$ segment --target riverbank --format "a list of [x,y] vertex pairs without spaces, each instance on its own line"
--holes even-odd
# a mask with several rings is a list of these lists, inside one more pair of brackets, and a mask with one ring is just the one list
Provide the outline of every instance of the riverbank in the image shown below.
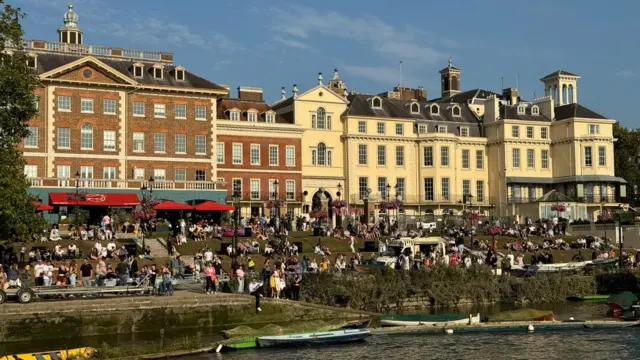
[[166,331],[206,329],[244,325],[255,326],[262,324],[316,320],[355,319],[369,314],[345,308],[334,308],[320,305],[282,300],[265,299],[261,305],[262,311],[256,315],[254,298],[247,295],[219,293],[213,296],[189,291],[180,291],[169,297],[115,297],[85,300],[37,302],[28,304],[18,304],[6,303],[0,306],[0,342],[27,341],[53,339],[63,340],[89,336],[112,334],[130,334],[150,332],[159,333]]

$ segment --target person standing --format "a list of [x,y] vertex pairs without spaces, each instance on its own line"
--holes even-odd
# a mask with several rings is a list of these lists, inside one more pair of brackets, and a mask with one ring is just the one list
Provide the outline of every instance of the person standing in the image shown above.
[[294,277],[293,284],[293,290],[292,288],[293,296],[293,300],[298,301],[300,301],[301,289],[301,284],[302,278],[297,272]]
[[260,306],[260,298],[263,297],[263,282],[254,280],[250,283],[249,288],[250,294],[254,296],[255,298],[256,313],[258,313],[262,311],[261,307]]
[[83,263],[80,268],[80,270],[82,278],[82,286],[85,287],[91,287],[92,285],[93,268],[91,264],[90,265],[87,258],[85,258]]
[[244,293],[245,279],[244,265],[240,265],[238,269],[237,271],[236,269],[236,274],[238,281],[238,288],[237,292],[240,293]]

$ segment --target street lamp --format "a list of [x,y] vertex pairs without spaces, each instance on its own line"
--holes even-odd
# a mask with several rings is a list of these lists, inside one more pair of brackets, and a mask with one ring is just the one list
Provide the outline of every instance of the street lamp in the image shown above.
[[[494,219],[495,205],[493,204],[490,205],[491,216],[491,220],[490,229],[492,229],[494,225]],[[495,234],[493,230],[491,230],[492,234],[492,245],[495,241]]]
[[623,244],[622,223],[622,218],[623,206],[619,203],[617,212],[618,218],[618,226],[619,248],[619,268],[622,269],[623,263]]
[[79,222],[78,218],[79,212],[79,196],[80,174],[78,170],[75,175],[76,186],[75,197],[75,204],[76,202],[75,209],[75,224],[76,230],[79,235]]
[[[337,212],[339,216],[336,216],[337,226],[342,227],[342,207],[335,208],[335,205],[333,210]],[[339,202],[342,194],[342,192],[343,188],[340,182],[337,186],[338,192],[337,190],[336,195]]]
[[[604,209],[606,202],[604,198],[600,200],[602,201],[601,202],[600,215],[601,219],[604,219]],[[606,231],[606,225],[604,228],[604,239],[606,243],[607,234]]]
[[[387,231],[389,236],[390,234],[391,236],[391,231],[390,214],[390,210],[391,210],[388,205],[386,211],[388,226]],[[388,202],[391,187],[389,183],[388,182],[386,186],[386,191],[384,195],[384,200]]]
[[278,187],[279,183],[277,179],[273,182],[274,188],[274,195],[276,214],[276,233],[279,234],[280,232],[280,211],[279,206],[280,206],[278,198]]
[[[153,176],[151,176],[148,181],[149,183],[149,197],[150,201],[153,196],[153,188],[154,180]],[[153,235],[153,230],[152,221],[148,221],[150,236],[151,238]],[[143,248],[144,246],[144,236],[143,238]]]
[[402,193],[401,195],[398,191],[399,187],[397,182],[395,186],[394,186],[396,205],[397,205],[396,214],[396,224],[398,224],[399,218],[399,211],[400,203],[402,199]]
[[337,187],[338,191],[337,191],[336,195],[338,198],[339,201],[340,199],[341,193],[343,188],[341,184],[342,183],[338,183]]
[[238,220],[240,209],[239,205],[241,196],[240,191],[236,190],[234,190],[232,195],[232,199],[234,204],[234,232],[233,241],[232,245],[234,254],[235,254],[237,247]]

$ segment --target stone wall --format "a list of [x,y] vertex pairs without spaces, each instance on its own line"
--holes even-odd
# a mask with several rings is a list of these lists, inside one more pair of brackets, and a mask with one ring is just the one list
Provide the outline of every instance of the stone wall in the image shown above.
[[363,313],[341,308],[333,308],[298,302],[270,300],[266,300],[261,304],[262,312],[256,315],[253,297],[239,295],[223,294],[208,296],[196,294],[179,294],[182,296],[166,297],[123,297],[86,300],[47,302],[43,301],[29,304],[17,304],[7,303],[0,305],[0,342],[25,341],[82,337],[87,336],[115,334],[126,334],[165,331],[222,327],[234,327],[240,325],[265,325],[271,323],[317,320],[347,319],[361,317]]

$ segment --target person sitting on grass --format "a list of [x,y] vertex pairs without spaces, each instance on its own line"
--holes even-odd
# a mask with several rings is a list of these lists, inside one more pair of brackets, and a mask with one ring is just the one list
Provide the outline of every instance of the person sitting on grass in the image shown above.
[[52,241],[60,241],[61,239],[61,235],[60,237],[59,231],[55,226],[51,231],[49,236],[49,240]]

